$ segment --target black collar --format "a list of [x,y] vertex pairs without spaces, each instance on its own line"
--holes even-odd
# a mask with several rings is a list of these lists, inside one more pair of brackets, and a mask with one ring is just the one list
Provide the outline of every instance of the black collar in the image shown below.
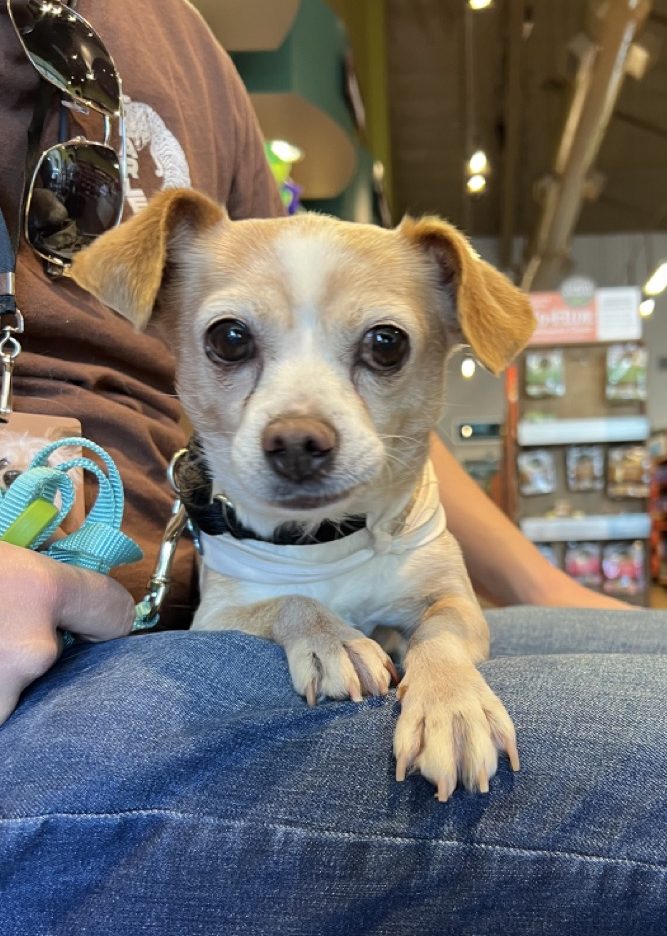
[[174,460],[172,474],[175,487],[191,521],[197,529],[214,536],[228,534],[239,540],[250,539],[282,545],[306,545],[330,542],[346,537],[364,528],[366,524],[366,516],[354,516],[338,523],[326,520],[313,530],[306,534],[298,524],[288,523],[276,529],[271,537],[263,537],[243,525],[239,520],[232,504],[222,495],[212,496],[212,480],[199,440],[194,435],[183,453]]

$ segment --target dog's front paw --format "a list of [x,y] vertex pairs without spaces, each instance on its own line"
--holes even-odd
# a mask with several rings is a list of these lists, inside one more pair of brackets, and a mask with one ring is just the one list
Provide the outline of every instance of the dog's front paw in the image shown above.
[[397,683],[398,677],[392,661],[377,643],[342,622],[331,621],[329,626],[322,626],[321,618],[311,632],[294,636],[283,642],[292,679],[296,690],[305,697],[310,705],[315,705],[318,697],[328,697],[334,699],[350,699],[361,703],[363,695],[386,695],[392,679]]
[[401,711],[394,737],[394,752],[396,759],[396,780],[403,781],[408,770],[416,769],[437,788],[437,799],[442,802],[447,801],[460,781],[467,790],[488,792],[490,779],[497,770],[498,750],[507,752],[513,771],[520,769],[514,727],[504,706],[472,664],[431,663],[427,666],[409,664],[397,694],[401,702]]

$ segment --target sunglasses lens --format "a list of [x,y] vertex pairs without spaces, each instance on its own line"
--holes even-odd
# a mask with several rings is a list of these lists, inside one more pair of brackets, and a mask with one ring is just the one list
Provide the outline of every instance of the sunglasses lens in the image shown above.
[[52,147],[44,154],[36,171],[27,209],[27,230],[29,243],[41,254],[67,261],[96,237],[113,227],[120,221],[123,205],[123,191],[119,161],[115,152],[102,144],[70,143]]
[[120,85],[113,62],[102,41],[83,18],[56,0],[10,0],[9,8],[12,19],[32,64],[44,78],[74,98],[106,114],[117,115],[120,109]]

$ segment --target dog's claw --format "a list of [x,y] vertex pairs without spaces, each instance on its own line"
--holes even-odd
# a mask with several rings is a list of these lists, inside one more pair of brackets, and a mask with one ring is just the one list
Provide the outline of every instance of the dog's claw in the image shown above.
[[316,687],[315,680],[312,680],[308,685],[306,691],[306,696],[307,702],[310,707],[316,707]]
[[398,758],[396,765],[396,782],[402,782],[405,780],[407,768],[407,757],[403,756]]
[[352,682],[350,682],[347,687],[347,690],[351,700],[356,703],[361,703],[363,700],[363,698],[358,685],[356,685]]
[[450,792],[450,785],[446,778],[442,778],[438,780],[436,797],[439,802],[445,803],[449,800]]
[[384,663],[385,668],[390,674],[393,685],[398,685],[400,681],[400,677],[396,668],[393,662],[390,658],[387,658]]
[[509,743],[506,749],[512,771],[516,772],[520,770],[520,760],[516,743]]
[[486,795],[489,791],[489,780],[486,772],[483,768],[479,773],[477,778],[478,784],[479,792]]

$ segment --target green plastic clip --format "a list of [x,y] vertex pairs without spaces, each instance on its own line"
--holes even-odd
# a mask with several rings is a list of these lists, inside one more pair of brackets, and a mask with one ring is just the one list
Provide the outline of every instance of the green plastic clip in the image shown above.
[[59,511],[53,503],[43,498],[38,498],[33,501],[27,507],[6,530],[4,534],[0,535],[0,540],[19,547],[29,548],[46,527],[50,524]]

